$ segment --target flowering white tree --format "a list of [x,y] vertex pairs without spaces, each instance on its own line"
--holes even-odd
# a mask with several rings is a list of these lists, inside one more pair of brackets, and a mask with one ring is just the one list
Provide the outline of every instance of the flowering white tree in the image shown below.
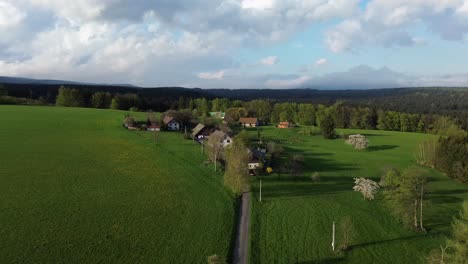
[[355,185],[352,190],[356,191],[361,192],[365,199],[368,200],[373,200],[375,195],[380,187],[377,182],[373,181],[369,179],[361,178],[354,178]]
[[355,149],[359,150],[366,149],[368,146],[369,142],[364,136],[360,134],[355,134],[357,135],[351,135],[349,136],[347,142],[346,140],[346,144],[353,145]]

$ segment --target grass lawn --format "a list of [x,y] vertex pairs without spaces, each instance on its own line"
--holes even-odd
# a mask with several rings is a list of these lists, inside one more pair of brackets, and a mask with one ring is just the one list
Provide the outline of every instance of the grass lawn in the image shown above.
[[[263,177],[262,187],[262,203],[258,203],[258,182],[254,180],[253,190],[251,263],[378,263],[423,263],[429,251],[444,242],[444,236],[450,234],[450,223],[461,207],[462,200],[468,199],[468,186],[454,181],[436,171],[427,169],[430,176],[428,187],[430,204],[424,215],[428,233],[419,233],[405,230],[390,214],[384,205],[380,194],[375,201],[365,201],[360,193],[352,191],[353,177],[364,177],[379,180],[382,169],[388,165],[403,169],[413,164],[413,153],[418,143],[432,136],[431,135],[382,131],[345,130],[346,133],[361,133],[366,135],[370,141],[369,150],[357,151],[340,139],[326,141],[320,136],[305,136],[298,133],[302,128],[286,129],[278,129],[271,127],[263,127],[262,132],[263,137],[286,140],[283,146],[289,154],[295,153],[304,155],[305,161],[304,175],[309,176],[316,171],[321,174],[321,183],[315,184],[308,178],[292,178],[283,174],[280,178],[275,174]],[[332,221],[336,221],[339,229],[339,222],[347,216],[352,218],[355,236],[350,249],[344,255],[331,252]],[[257,135],[256,129],[251,129],[250,134]]]
[[0,263],[206,263],[207,256],[214,254],[227,256],[231,245],[234,222],[234,206],[232,197],[223,186],[221,173],[213,173],[213,167],[201,164],[205,157],[200,154],[200,149],[191,140],[183,140],[180,133],[161,132],[155,145],[149,133],[127,131],[120,126],[124,112],[107,110],[46,107],[0,106],[0,234]]

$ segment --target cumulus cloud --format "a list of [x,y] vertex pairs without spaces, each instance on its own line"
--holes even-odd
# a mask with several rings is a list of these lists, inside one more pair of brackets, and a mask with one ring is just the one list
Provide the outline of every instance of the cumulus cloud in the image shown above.
[[442,39],[453,41],[461,41],[468,34],[468,29],[467,2],[463,0],[447,0],[443,1],[435,0],[416,1],[396,0],[389,1],[383,0],[373,0],[368,3],[364,11],[353,17],[341,22],[326,33],[326,43],[332,52],[341,52],[354,49],[368,45],[379,45],[387,47],[396,46],[409,46],[421,44],[421,38],[413,33],[411,29],[415,27],[422,26],[431,31],[439,35]]
[[[217,70],[235,67],[235,53],[244,47],[254,48],[272,45],[285,40],[321,20],[347,17],[357,11],[358,0],[180,0],[163,1],[129,0],[91,0],[73,1],[51,0],[0,0],[0,31],[2,35],[0,42],[0,75],[7,75],[80,80],[98,82],[133,82],[146,85],[174,85],[202,80],[196,77],[211,77],[200,73],[219,73],[210,76],[221,80],[224,76]],[[274,65],[278,61],[274,55],[261,61],[262,65]]]
[[260,62],[260,64],[267,66],[271,66],[277,64],[278,60],[277,56],[268,56],[270,57],[263,58]]
[[203,72],[198,74],[198,78],[208,80],[222,80],[224,77],[225,71],[221,70],[222,71],[212,72]]
[[242,0],[241,3],[241,7],[245,9],[258,9],[262,10],[270,8],[272,8],[273,4],[273,0]]
[[25,18],[26,14],[17,8],[12,2],[8,1],[0,0],[0,32],[9,28],[17,25],[18,24]]
[[[410,32],[408,28],[413,25],[423,25],[447,40],[461,40],[468,31],[468,2],[460,0],[393,1],[371,0],[363,11],[359,9],[360,0],[182,0],[160,1],[134,0],[88,0],[74,1],[52,0],[0,0],[0,75],[66,79],[81,81],[111,83],[131,83],[147,86],[156,86],[190,84],[197,86],[209,85],[221,87],[298,87],[309,84],[314,79],[306,74],[280,77],[262,76],[253,66],[278,64],[278,57],[270,56],[258,61],[242,61],[242,51],[274,46],[290,40],[298,33],[322,22],[339,21],[337,25],[328,30],[324,40],[333,52],[352,50],[364,45],[382,45],[387,46],[424,44],[426,40]],[[327,59],[309,63],[308,69],[327,64]],[[273,71],[276,67],[264,67],[260,71]],[[462,78],[446,78],[454,83]],[[248,64],[248,70],[240,69]]]

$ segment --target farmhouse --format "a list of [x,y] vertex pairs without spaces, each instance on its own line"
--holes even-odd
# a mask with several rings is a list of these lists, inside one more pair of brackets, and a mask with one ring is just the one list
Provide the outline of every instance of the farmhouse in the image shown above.
[[216,130],[209,136],[211,137],[216,136],[214,137],[219,137],[221,140],[221,142],[220,142],[223,147],[230,146],[228,145],[232,144],[232,140],[231,136],[227,133],[224,132],[220,130]]
[[210,129],[204,125],[200,123],[192,130],[192,138],[196,140],[203,139],[208,137],[210,133]]
[[251,155],[248,165],[248,168],[250,172],[250,174],[254,175],[254,170],[263,168],[262,167],[262,165],[265,161],[266,157],[266,150],[264,149],[258,149],[250,150],[251,149],[248,150]]
[[179,131],[180,129],[180,123],[176,121],[173,117],[166,116],[163,120],[164,123],[167,129],[167,130],[174,131]]
[[291,126],[290,122],[286,122],[288,121],[284,122],[281,122],[279,123],[278,128],[290,128]]
[[260,124],[259,123],[257,118],[247,117],[243,117],[239,119],[240,124],[244,127],[256,127]]
[[223,112],[217,111],[219,112],[209,112],[210,117],[221,119],[224,119],[226,114],[227,113]]

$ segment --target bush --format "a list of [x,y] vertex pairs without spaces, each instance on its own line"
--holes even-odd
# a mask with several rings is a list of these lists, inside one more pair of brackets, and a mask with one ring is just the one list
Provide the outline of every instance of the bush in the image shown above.
[[346,145],[347,144],[354,146],[355,149],[359,150],[366,149],[368,146],[369,142],[365,137],[365,136],[358,134],[354,135],[350,135],[346,141]]
[[311,180],[315,183],[321,182],[320,181],[320,174],[318,172],[314,172],[311,177]]

